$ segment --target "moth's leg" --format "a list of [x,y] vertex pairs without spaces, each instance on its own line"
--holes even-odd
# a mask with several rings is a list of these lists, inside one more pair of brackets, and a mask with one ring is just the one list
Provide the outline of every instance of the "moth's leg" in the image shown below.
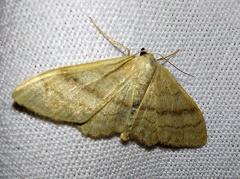
[[126,141],[130,140],[129,139],[129,132],[127,133],[128,132],[123,132],[123,134],[122,132],[120,136],[121,140]]
[[112,43],[123,48],[127,51],[127,55],[130,56],[130,50],[126,47],[120,43],[116,41],[101,30],[96,24],[91,17],[89,17],[91,22],[92,22],[95,27],[99,32],[101,34],[108,40]]
[[160,54],[158,55],[163,56],[161,58],[157,59],[158,61],[162,60],[166,60],[165,61],[162,65],[163,65],[167,62],[177,69],[178,70],[183,73],[192,77],[194,77],[194,76],[183,71],[177,67],[167,59],[174,55],[180,51],[178,48],[176,51],[166,56],[164,56]]

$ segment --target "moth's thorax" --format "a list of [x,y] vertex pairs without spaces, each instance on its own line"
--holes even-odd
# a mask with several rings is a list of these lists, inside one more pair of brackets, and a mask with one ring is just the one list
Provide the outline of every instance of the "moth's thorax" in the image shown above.
[[158,64],[157,60],[155,58],[152,54],[148,53],[145,54],[140,56],[135,57],[134,67],[139,77],[142,78],[146,77],[150,79],[151,79],[154,72],[155,71]]
[[146,54],[139,56],[135,57],[135,59],[136,61],[134,66],[136,67],[134,68],[140,71],[152,71],[152,70],[154,71],[158,63],[153,55],[149,53],[146,53]]

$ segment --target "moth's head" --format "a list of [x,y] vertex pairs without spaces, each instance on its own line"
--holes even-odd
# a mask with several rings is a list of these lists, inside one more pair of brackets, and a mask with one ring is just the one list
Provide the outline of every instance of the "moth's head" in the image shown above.
[[155,59],[152,53],[146,51],[145,48],[141,48],[140,52],[140,56],[143,56],[153,58]]
[[140,56],[142,56],[146,54],[148,54],[148,52],[144,49],[146,48],[141,48],[140,52]]

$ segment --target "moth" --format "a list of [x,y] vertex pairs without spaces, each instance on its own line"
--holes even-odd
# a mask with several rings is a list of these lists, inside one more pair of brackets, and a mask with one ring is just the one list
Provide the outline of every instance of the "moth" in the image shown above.
[[[163,65],[157,61],[167,58],[156,59],[153,54],[143,49],[138,54],[130,55],[129,49],[123,46],[128,50],[128,55],[121,57],[89,63],[63,67],[47,71],[41,74],[35,76],[21,83],[15,90],[12,95],[15,102],[38,114],[57,121],[64,121],[72,124],[81,131],[84,136],[88,136],[93,138],[106,137],[120,134],[121,140],[126,141],[130,139],[134,139],[148,146],[159,144],[176,147],[200,147],[206,144],[207,140],[207,133],[206,126],[203,115],[196,104],[176,80]],[[117,45],[122,45],[112,39],[101,31],[97,25],[90,19],[101,34]]]

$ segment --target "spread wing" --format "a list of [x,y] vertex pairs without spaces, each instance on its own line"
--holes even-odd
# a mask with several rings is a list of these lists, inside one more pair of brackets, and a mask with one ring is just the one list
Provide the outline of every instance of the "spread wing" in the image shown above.
[[140,105],[136,113],[135,120],[131,132],[131,137],[136,139],[140,141],[149,146],[151,146],[157,143],[178,147],[197,147],[202,146],[206,143],[207,139],[207,135],[205,122],[203,116],[201,112],[195,103],[191,98],[174,78],[163,66],[159,64],[153,76],[152,80]]
[[102,106],[87,122],[82,125],[77,126],[80,130],[85,136],[96,137],[106,136],[110,136],[115,133],[121,133],[126,130],[126,127],[129,121],[130,114],[132,106],[133,100],[134,89],[134,85],[130,82],[121,90],[117,92],[113,98]]
[[[132,60],[135,56],[128,56],[126,57],[118,58],[91,63],[65,67],[51,70],[36,76],[24,82],[16,88],[12,95],[13,99],[20,105],[24,106],[34,112],[57,121],[65,121],[72,122],[76,124],[84,124],[80,129],[83,133],[83,134],[97,137],[99,135],[109,135],[116,132],[121,132],[125,126],[124,119],[128,117],[131,109],[132,103],[133,88],[131,84],[132,80],[132,72],[134,66]],[[99,131],[93,132],[94,126]],[[104,131],[101,129],[107,129]]]

